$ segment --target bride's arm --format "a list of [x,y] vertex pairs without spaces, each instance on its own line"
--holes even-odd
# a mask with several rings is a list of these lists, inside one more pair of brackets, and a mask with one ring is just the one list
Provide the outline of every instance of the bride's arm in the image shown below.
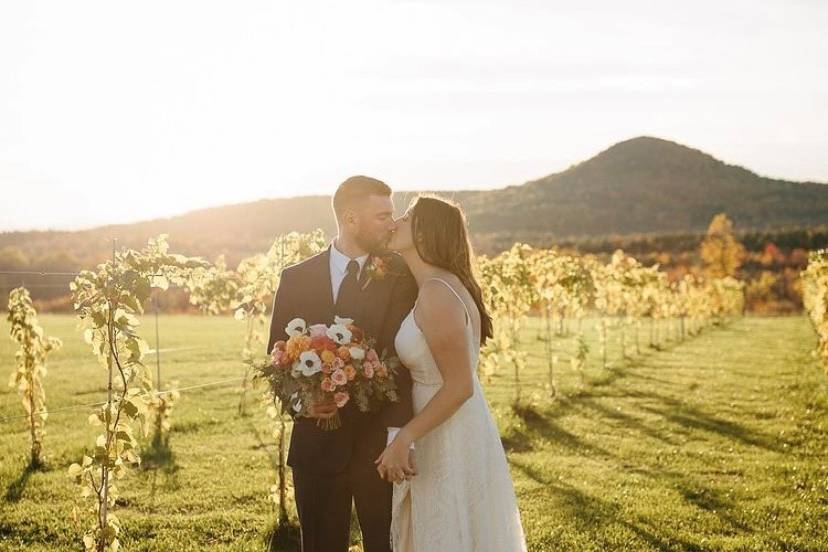
[[465,324],[466,313],[463,305],[447,286],[434,282],[426,282],[421,290],[415,317],[443,379],[442,386],[421,411],[400,430],[394,440],[377,460],[382,472],[386,470],[393,479],[399,480],[401,471],[411,472],[408,450],[411,443],[425,435],[448,419],[472,396],[474,388],[471,361]]

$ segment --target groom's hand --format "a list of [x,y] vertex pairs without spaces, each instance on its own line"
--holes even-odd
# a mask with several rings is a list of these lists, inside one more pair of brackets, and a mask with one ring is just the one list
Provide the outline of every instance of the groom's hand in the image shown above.
[[380,478],[392,483],[400,483],[403,479],[408,480],[410,479],[418,474],[415,462],[414,451],[413,449],[409,449],[409,467],[392,471],[386,469],[385,465],[381,463],[378,464],[377,468]]
[[395,439],[382,453],[375,461],[377,468],[380,477],[392,483],[399,483],[417,475],[417,470],[414,460],[415,452],[409,448],[403,440]]
[[309,407],[308,416],[313,418],[322,419],[328,419],[334,416],[337,412],[338,408],[335,402],[331,401],[332,402],[318,403],[314,403]]

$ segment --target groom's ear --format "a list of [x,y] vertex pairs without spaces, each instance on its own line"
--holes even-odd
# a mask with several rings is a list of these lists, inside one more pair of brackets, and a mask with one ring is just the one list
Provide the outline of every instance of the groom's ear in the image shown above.
[[358,214],[355,209],[349,207],[343,209],[339,217],[338,216],[340,224],[348,225],[349,224],[357,224]]

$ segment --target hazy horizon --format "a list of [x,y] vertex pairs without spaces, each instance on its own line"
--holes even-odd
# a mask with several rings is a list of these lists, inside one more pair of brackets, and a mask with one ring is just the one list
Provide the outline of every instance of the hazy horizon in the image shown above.
[[[201,210],[248,203],[261,200],[278,199],[288,199],[301,197],[330,195],[330,192],[320,191],[319,192],[254,198],[238,201],[233,201],[212,205],[206,205],[167,215],[155,216],[138,216],[134,218],[121,216],[118,221],[85,226],[53,228],[18,228],[6,229],[0,228],[0,233],[40,231],[82,231],[117,224],[129,224],[167,218],[172,218]],[[423,190],[452,192],[457,191],[492,190],[501,189],[509,186],[518,185],[563,171],[589,158],[586,158],[572,163],[566,167],[535,177],[519,183],[508,183],[500,186],[480,187],[471,186],[464,188],[438,187],[424,187],[417,189],[399,189],[394,192],[407,193],[415,193]],[[732,165],[739,165],[719,158],[714,155],[719,161]],[[821,184],[828,186],[828,182],[814,182]],[[775,178],[767,175],[758,174],[762,177]],[[595,155],[607,149],[601,148]],[[687,144],[680,144],[696,150]],[[702,152],[709,155],[711,152]],[[808,181],[799,181],[803,183]]]
[[701,2],[691,5],[596,1],[562,7],[539,1],[500,2],[366,1],[335,5],[316,1],[294,4],[259,1],[233,6],[215,2],[118,4],[102,1],[64,3],[53,0],[0,6],[0,181],[6,200],[0,205],[0,231],[73,230],[168,217],[204,208],[279,197],[327,194],[348,174],[373,174],[400,190],[498,189],[559,172],[617,143],[643,134],[674,141],[765,176],[794,181],[828,182],[828,135],[828,45],[823,30],[828,22],[828,4],[812,1]]

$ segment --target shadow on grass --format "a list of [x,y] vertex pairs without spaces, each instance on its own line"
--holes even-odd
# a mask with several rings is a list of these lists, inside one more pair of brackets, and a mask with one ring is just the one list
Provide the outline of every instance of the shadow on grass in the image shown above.
[[[660,404],[656,406],[637,405],[638,409],[661,417],[675,425],[688,430],[699,430],[717,434],[726,438],[774,452],[783,452],[783,447],[775,438],[750,429],[740,424],[719,418],[687,403],[660,393],[648,391],[624,390],[622,396],[643,399],[650,399]],[[600,406],[590,399],[612,395],[598,390],[616,389],[615,384],[622,379],[629,378],[647,381],[655,380],[660,386],[665,387],[665,381],[640,373],[640,369],[649,367],[645,361],[616,367],[608,366],[605,375],[599,380],[592,380],[590,389],[583,390],[575,398],[572,404],[599,410],[602,414],[628,424],[651,437],[668,442],[655,431],[627,416]]]
[[142,467],[147,470],[160,470],[167,474],[171,474],[177,472],[179,468],[176,462],[176,456],[170,444],[170,434],[168,432],[162,435],[155,433],[148,448],[141,454],[142,462]]
[[539,413],[533,405],[512,405],[512,411],[523,423],[525,429],[513,427],[502,436],[501,440],[505,449],[510,452],[527,452],[533,450],[532,442],[538,439],[547,440],[575,451],[587,452],[592,455],[598,455],[611,456],[608,451],[584,441],[572,433],[566,430],[544,413]]
[[[599,542],[610,526],[617,525],[634,534],[654,550],[709,550],[702,545],[667,534],[667,527],[641,518],[631,522],[629,512],[624,512],[623,505],[591,495],[570,485],[563,483],[548,470],[517,458],[509,458],[509,464],[543,487],[529,493],[543,493],[556,502],[548,507],[556,509],[564,520],[564,524],[584,534],[588,534],[594,542]],[[687,480],[684,474],[669,471],[655,472],[645,470],[639,472],[665,488],[674,489],[688,504],[717,518],[730,534],[751,534],[754,530],[733,513],[739,509],[719,491]],[[616,543],[605,542],[606,549],[612,549]]]
[[519,470],[525,475],[537,483],[545,485],[550,485],[553,479],[550,474],[546,473],[544,470],[513,457],[509,457],[507,460],[510,465],[513,466]]
[[275,521],[264,535],[263,541],[267,552],[297,552],[301,549],[300,540],[300,531],[299,527],[289,522],[280,523]]
[[737,519],[732,513],[734,509],[734,504],[730,501],[725,499],[719,491],[705,487],[690,485],[683,483],[679,483],[675,485],[677,490],[685,500],[698,508],[718,517],[723,524],[746,533],[751,531],[750,527]]
[[184,434],[187,433],[196,433],[204,429],[221,424],[222,422],[217,419],[208,419],[204,420],[179,422],[175,423],[175,429],[176,433]]
[[592,399],[586,399],[576,403],[575,408],[592,411],[595,414],[618,422],[626,428],[632,429],[652,439],[674,446],[679,444],[663,435],[666,432],[653,429],[635,418],[616,409],[611,408]]
[[30,461],[24,468],[18,478],[8,486],[5,495],[5,501],[11,503],[17,502],[21,499],[30,478],[32,474],[39,471],[44,472],[49,471],[48,466],[42,462],[34,463]]
[[738,423],[722,419],[704,412],[697,408],[684,403],[655,394],[651,394],[654,399],[661,400],[664,406],[654,406],[639,405],[641,410],[660,416],[672,423],[691,430],[699,430],[716,434],[729,440],[733,440],[745,445],[753,446],[773,452],[784,452],[775,438],[752,430]]
[[585,394],[589,395],[591,390],[596,388],[609,387],[613,386],[618,380],[628,376],[629,359],[622,359],[622,366],[609,365],[605,368],[601,369],[599,374],[590,374],[587,378],[587,387],[582,391],[581,395]]
[[[513,465],[530,477],[546,484],[543,488],[537,489],[531,493],[541,493],[549,506],[559,512],[563,524],[583,536],[587,537],[592,544],[600,546],[606,550],[618,549],[617,535],[613,538],[612,526],[618,527],[629,533],[638,543],[626,541],[627,546],[635,546],[627,549],[646,549],[664,551],[684,550],[689,551],[698,551],[707,549],[700,545],[675,536],[665,534],[665,527],[655,525],[642,517],[631,521],[629,512],[625,513],[621,505],[588,494],[570,485],[554,480],[536,479],[536,470],[518,461],[512,461]],[[544,545],[556,546],[560,544],[555,542],[556,536],[552,536],[552,541],[546,542],[542,541],[533,543],[545,550]]]
[[170,444],[170,435],[168,431],[162,436],[155,433],[149,447],[142,452],[141,469],[150,474],[150,511],[155,512],[155,500],[158,490],[158,479],[159,473],[165,477],[166,487],[176,490],[180,487],[177,476],[180,468],[176,461],[176,456]]

